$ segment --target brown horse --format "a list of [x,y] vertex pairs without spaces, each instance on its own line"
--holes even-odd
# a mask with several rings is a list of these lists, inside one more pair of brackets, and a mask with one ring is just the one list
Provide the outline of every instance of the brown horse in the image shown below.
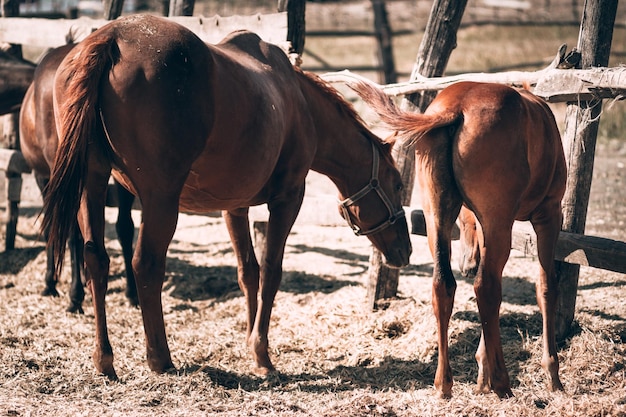
[[[47,53],[36,68],[33,81],[26,93],[20,110],[20,147],[26,161],[33,171],[38,186],[43,196],[50,176],[50,167],[54,161],[58,144],[58,139],[53,110],[53,84],[56,71],[63,58],[74,48],[75,44],[68,44],[54,49]],[[135,197],[116,182],[119,204],[119,208],[116,226],[126,265],[127,281],[126,297],[133,306],[139,305],[131,262],[134,226],[130,211]],[[67,311],[83,313],[82,304],[84,297],[84,290],[81,278],[83,261],[83,240],[76,222],[69,240],[71,259],[71,270],[70,303]],[[47,249],[48,260],[43,295],[59,296],[56,287],[58,281],[50,245]]]
[[[58,269],[62,264],[64,245],[77,212],[85,244],[86,277],[93,296],[96,325],[96,344],[93,358],[97,370],[113,378],[115,374],[105,315],[105,298],[109,260],[104,247],[103,226],[104,191],[112,168],[113,176],[141,198],[142,218],[132,264],[135,274],[146,339],[148,365],[154,371],[162,373],[173,366],[166,337],[161,300],[167,250],[176,227],[179,209],[198,213],[222,209],[238,262],[238,281],[247,302],[247,339],[258,371],[263,374],[275,370],[268,353],[268,331],[273,303],[281,280],[283,255],[287,238],[302,203],[306,175],[310,168],[328,176],[340,190],[342,212],[357,234],[365,234],[384,255],[388,264],[396,268],[408,264],[411,246],[401,201],[402,181],[390,155],[391,146],[373,135],[336,91],[316,78],[294,69],[282,49],[262,41],[257,35],[246,31],[235,32],[216,45],[206,45],[189,30],[166,19],[144,14],[116,20],[91,34],[68,54],[57,71],[54,90],[56,115],[60,142],[44,206],[44,224],[48,227]],[[249,231],[248,206],[267,203],[269,214],[266,245],[259,267]]]
[[541,268],[536,294],[543,317],[543,351],[542,364],[548,376],[548,387],[552,390],[563,389],[559,378],[554,325],[558,283],[554,263],[555,247],[562,221],[561,204],[566,182],[566,167],[560,135],[550,109],[542,100],[525,90],[519,91],[503,85],[485,83],[459,82],[444,89],[431,104],[423,115],[399,111],[381,91],[367,84],[353,86],[364,100],[370,104],[387,124],[416,145],[416,177],[419,181],[427,227],[428,243],[434,259],[433,305],[438,324],[438,364],[434,385],[443,397],[451,396],[453,379],[448,356],[448,326],[452,311],[456,284],[450,265],[451,230],[463,203],[474,213],[479,223],[478,242],[480,253],[474,288],[482,325],[481,339],[476,355],[478,366],[478,390],[482,392],[494,391],[501,397],[512,396],[500,338],[499,317],[502,272],[510,252],[514,220],[530,220],[537,234],[539,261]]

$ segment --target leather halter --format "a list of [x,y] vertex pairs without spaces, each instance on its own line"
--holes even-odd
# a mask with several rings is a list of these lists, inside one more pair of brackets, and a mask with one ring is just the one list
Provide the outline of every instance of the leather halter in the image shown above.
[[[339,206],[343,213],[344,218],[357,236],[361,236],[370,235],[379,232],[393,224],[400,218],[406,216],[402,206],[398,211],[394,212],[393,206],[390,200],[380,186],[378,178],[379,162],[379,152],[372,142],[373,157],[372,175],[368,184],[359,191],[342,201],[339,201]],[[363,230],[353,222],[350,211],[347,209],[372,191],[375,191],[387,208],[389,215],[387,220],[369,230]]]

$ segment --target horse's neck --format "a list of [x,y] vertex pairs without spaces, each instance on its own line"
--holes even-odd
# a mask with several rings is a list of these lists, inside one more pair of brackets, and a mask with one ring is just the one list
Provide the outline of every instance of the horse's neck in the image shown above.
[[340,121],[334,121],[327,119],[322,123],[326,125],[324,129],[318,128],[318,144],[316,154],[311,168],[315,171],[327,176],[336,186],[342,196],[346,197],[362,187],[369,181],[371,175],[372,157],[372,147],[370,139],[351,124],[344,124]]
[[353,193],[369,181],[371,175],[372,157],[372,138],[367,136],[367,132],[347,106],[340,98],[333,96],[334,92],[329,89],[325,91],[325,86],[308,77],[303,73],[298,74],[301,89],[308,106],[307,110],[311,116],[314,127],[308,130],[316,132],[317,150],[311,168],[315,171],[327,176],[337,187],[342,196],[347,196]]

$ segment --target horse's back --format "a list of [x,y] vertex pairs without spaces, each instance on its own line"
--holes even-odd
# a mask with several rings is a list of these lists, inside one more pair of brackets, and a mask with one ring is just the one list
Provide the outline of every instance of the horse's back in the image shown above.
[[20,143],[23,154],[28,164],[37,174],[45,177],[49,176],[51,166],[54,160],[58,140],[55,124],[53,106],[53,80],[57,69],[61,62],[67,54],[75,45],[67,44],[51,50],[43,58],[36,68],[33,82],[24,98],[20,115]]

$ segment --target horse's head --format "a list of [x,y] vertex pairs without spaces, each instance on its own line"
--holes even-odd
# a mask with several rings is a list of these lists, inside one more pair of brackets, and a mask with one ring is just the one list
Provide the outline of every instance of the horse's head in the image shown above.
[[460,230],[461,256],[459,260],[459,266],[461,273],[464,277],[472,277],[476,276],[480,260],[480,253],[479,240],[480,226],[473,212],[464,206],[462,206],[460,213],[458,217]]
[[356,234],[366,236],[383,255],[385,263],[392,267],[398,268],[408,265],[410,255],[412,251],[405,214],[402,204],[403,184],[399,173],[389,155],[381,157],[381,150],[373,144],[373,158],[371,178],[367,185],[349,197],[342,196],[339,207],[341,215],[348,223]]

